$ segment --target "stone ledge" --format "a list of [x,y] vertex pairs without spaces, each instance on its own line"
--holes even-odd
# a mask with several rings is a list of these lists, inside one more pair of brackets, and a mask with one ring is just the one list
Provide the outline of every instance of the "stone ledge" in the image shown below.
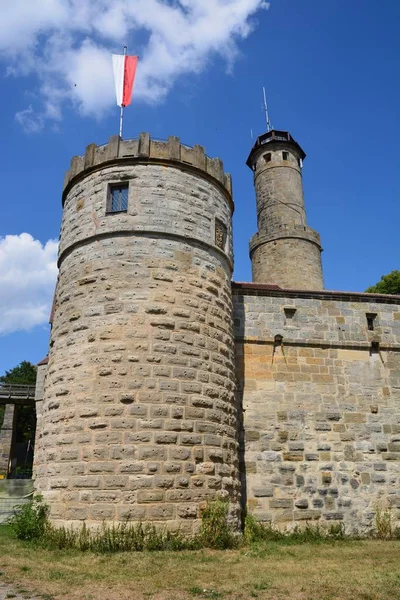
[[272,242],[277,240],[291,238],[304,240],[315,244],[322,251],[320,236],[317,232],[308,226],[293,225],[291,226],[283,226],[280,228],[267,233],[255,233],[249,241],[250,257],[256,249],[261,245]]
[[148,228],[148,230],[139,229],[125,230],[110,232],[99,233],[85,238],[84,240],[78,240],[60,252],[57,263],[59,269],[66,256],[70,255],[75,249],[102,240],[106,240],[111,238],[124,237],[158,237],[162,236],[163,239],[168,239],[186,242],[190,241],[192,244],[210,251],[210,250],[223,257],[227,262],[232,273],[233,269],[233,262],[226,253],[217,246],[196,238],[187,236],[180,235],[170,232],[163,232]]
[[93,144],[86,146],[85,156],[74,156],[71,161],[71,165],[65,176],[63,191],[64,198],[74,178],[79,176],[100,166],[109,165],[130,160],[140,163],[156,162],[170,164],[175,167],[178,162],[181,168],[193,168],[204,172],[213,179],[218,181],[227,193],[233,211],[233,203],[231,198],[232,190],[231,175],[224,172],[222,159],[208,157],[205,153],[204,147],[197,145],[191,147],[181,144],[180,139],[174,136],[170,136],[167,141],[151,139],[150,133],[141,133],[138,139],[130,140],[123,140],[118,136],[110,137],[108,144],[100,146]]

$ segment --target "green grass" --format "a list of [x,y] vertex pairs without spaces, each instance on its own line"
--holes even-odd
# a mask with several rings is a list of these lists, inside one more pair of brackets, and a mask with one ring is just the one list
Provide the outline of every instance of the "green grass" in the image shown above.
[[393,600],[400,597],[400,542],[377,540],[339,540],[288,542],[284,539],[266,540],[230,550],[161,551],[106,554],[84,553],[77,550],[52,550],[36,546],[31,542],[17,540],[9,526],[0,526],[0,580],[12,586],[10,593],[21,589],[50,600],[91,600],[99,598],[114,600],[219,600],[247,600],[251,598],[262,600]]

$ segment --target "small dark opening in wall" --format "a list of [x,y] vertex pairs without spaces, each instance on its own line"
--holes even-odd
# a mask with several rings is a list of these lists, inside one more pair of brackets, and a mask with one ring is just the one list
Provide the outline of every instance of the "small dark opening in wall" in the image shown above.
[[284,312],[286,321],[286,323],[288,323],[292,322],[294,318],[296,313],[296,309],[294,308],[284,308]]
[[266,163],[271,162],[272,158],[272,157],[271,153],[268,153],[263,156],[263,157]]
[[380,354],[380,349],[379,342],[372,342],[371,344],[370,351],[370,355],[373,355]]
[[374,331],[376,316],[377,318],[377,314],[373,313],[366,313],[367,325],[368,330],[370,331]]
[[283,160],[286,161],[289,159],[289,153],[284,151],[282,153]]

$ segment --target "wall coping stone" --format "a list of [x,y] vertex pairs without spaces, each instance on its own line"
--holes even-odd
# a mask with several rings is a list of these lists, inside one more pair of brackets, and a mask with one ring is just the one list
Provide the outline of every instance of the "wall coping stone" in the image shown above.
[[272,285],[248,282],[236,282],[232,281],[232,291],[234,295],[244,295],[267,296],[280,297],[303,298],[327,300],[338,300],[358,302],[374,302],[386,304],[396,304],[400,305],[400,295],[393,295],[379,294],[360,292],[348,292],[329,290],[300,290],[279,288],[278,286]]

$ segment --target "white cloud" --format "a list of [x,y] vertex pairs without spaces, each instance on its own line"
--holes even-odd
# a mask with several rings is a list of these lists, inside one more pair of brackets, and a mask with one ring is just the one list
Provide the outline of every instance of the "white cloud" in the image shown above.
[[128,43],[130,51],[141,55],[135,86],[135,98],[148,102],[156,102],[163,99],[179,76],[189,73],[200,73],[215,54],[224,56],[230,69],[238,53],[237,42],[249,36],[253,26],[252,18],[259,10],[268,8],[269,3],[265,0],[15,0],[3,12],[0,22],[0,58],[5,63],[7,74],[15,76],[36,74],[42,101],[38,115],[31,107],[19,113],[18,121],[29,131],[39,130],[38,124],[48,119],[60,120],[64,105],[72,104],[84,115],[100,117],[115,103],[113,87],[110,52],[121,52],[122,43]]
[[44,128],[44,119],[42,115],[36,114],[31,104],[26,110],[20,111],[15,114],[15,119],[22,127],[27,133],[36,133],[40,131]]
[[0,325],[0,335],[22,330],[29,330],[36,326],[48,323],[57,275],[57,255],[58,243],[54,240],[50,240],[44,245],[26,232],[19,235],[8,235],[0,239],[0,312],[1,316]]

